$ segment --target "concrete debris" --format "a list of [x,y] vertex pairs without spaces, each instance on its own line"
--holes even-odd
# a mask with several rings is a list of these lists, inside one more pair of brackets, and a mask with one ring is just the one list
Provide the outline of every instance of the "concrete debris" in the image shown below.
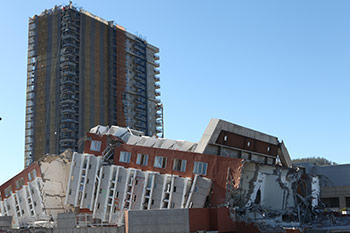
[[[242,169],[240,186],[236,189],[228,185],[227,192],[227,205],[231,214],[231,219],[248,223],[254,223],[258,225],[261,232],[271,231],[272,232],[277,232],[276,229],[280,230],[286,227],[301,227],[305,216],[310,214],[312,210],[307,199],[302,198],[305,193],[298,193],[300,189],[300,184],[303,179],[304,172],[298,169],[294,169],[277,166],[273,166],[250,162],[246,162]],[[301,198],[304,202],[302,203]]]

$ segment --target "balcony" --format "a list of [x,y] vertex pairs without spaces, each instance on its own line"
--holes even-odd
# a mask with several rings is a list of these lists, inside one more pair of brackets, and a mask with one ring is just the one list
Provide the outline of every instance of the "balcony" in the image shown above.
[[71,98],[64,98],[66,99],[61,99],[60,102],[61,105],[66,104],[72,103],[75,104],[76,102],[76,100]]
[[136,66],[136,71],[143,73],[146,71],[144,67],[139,65]]
[[60,80],[60,83],[63,84],[70,84],[75,85],[76,83],[75,79],[64,78]]
[[75,139],[72,137],[70,138],[68,138],[60,139],[60,146],[71,146],[66,144],[75,143]]
[[156,76],[154,76],[154,80],[155,82],[159,82],[160,80],[160,78]]
[[162,114],[160,113],[156,113],[155,115],[156,119],[162,118]]
[[63,70],[62,69],[61,74],[65,76],[65,75],[76,76],[77,74],[75,72],[67,70]]
[[66,48],[69,47],[74,48],[78,48],[79,46],[79,44],[74,42],[62,42],[62,48]]
[[141,50],[145,50],[146,47],[145,44],[141,43],[134,43],[133,45],[135,49]]
[[138,97],[134,99],[135,103],[140,104],[146,104],[147,103],[146,99],[141,97]]
[[158,69],[154,69],[154,72],[156,75],[161,73],[160,72]]
[[146,90],[146,86],[144,84],[138,83],[134,83],[133,86],[134,87],[137,89]]
[[155,86],[155,89],[160,89],[160,85],[158,84],[153,85]]
[[156,129],[156,133],[158,134],[164,132],[162,130],[158,129]]
[[154,55],[154,60],[159,60],[161,58],[157,55]]
[[64,35],[63,33],[62,40],[71,39],[76,40],[77,42],[78,38],[77,40],[77,35],[75,35],[72,33],[65,33]]
[[154,66],[158,68],[160,67],[160,63],[156,62],[154,62]]
[[72,113],[73,114],[77,112],[74,108],[69,107],[65,108],[63,106],[61,112],[64,113]]
[[134,78],[137,82],[141,84],[146,85],[146,80],[143,78],[136,76]]
[[160,91],[155,91],[155,96],[160,96]]
[[135,119],[140,120],[138,121],[146,122],[147,121],[145,116],[140,116],[138,113],[136,116],[135,114]]
[[[162,109],[162,104],[156,104],[156,109],[157,111]],[[159,100],[159,102],[160,102],[160,101]]]

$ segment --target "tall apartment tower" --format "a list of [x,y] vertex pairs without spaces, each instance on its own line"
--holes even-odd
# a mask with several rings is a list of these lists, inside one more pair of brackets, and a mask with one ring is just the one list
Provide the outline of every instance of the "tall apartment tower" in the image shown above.
[[158,48],[148,43],[143,39],[128,32],[124,28],[81,9],[75,8],[70,4],[66,6],[57,6],[29,19],[28,57],[27,74],[25,152],[25,166],[38,159],[47,153],[54,154],[60,153],[69,148],[79,150],[86,132],[95,125],[118,125],[142,131],[147,135],[152,135],[162,136],[163,128],[163,116],[162,105],[159,98],[159,63]]

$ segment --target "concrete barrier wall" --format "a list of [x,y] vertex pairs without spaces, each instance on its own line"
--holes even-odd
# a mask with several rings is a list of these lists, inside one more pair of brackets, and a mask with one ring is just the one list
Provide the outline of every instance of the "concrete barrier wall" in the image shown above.
[[131,210],[126,213],[125,229],[126,229],[125,233],[190,233],[189,220],[189,214],[188,209],[170,209],[172,210],[164,209],[159,209],[157,210],[149,210],[145,211],[139,210]]

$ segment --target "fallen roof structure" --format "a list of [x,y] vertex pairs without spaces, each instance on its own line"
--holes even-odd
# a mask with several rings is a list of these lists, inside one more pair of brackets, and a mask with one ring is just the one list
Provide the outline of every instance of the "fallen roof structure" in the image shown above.
[[154,137],[144,136],[143,132],[138,131],[128,128],[121,127],[117,126],[110,126],[112,127],[98,125],[98,126],[92,128],[87,135],[88,139],[92,135],[97,135],[101,136],[104,135],[113,136],[121,139],[126,144],[142,146],[158,148],[169,149],[184,151],[193,152],[198,144],[192,142],[180,140],[174,140],[163,138],[158,138]]

